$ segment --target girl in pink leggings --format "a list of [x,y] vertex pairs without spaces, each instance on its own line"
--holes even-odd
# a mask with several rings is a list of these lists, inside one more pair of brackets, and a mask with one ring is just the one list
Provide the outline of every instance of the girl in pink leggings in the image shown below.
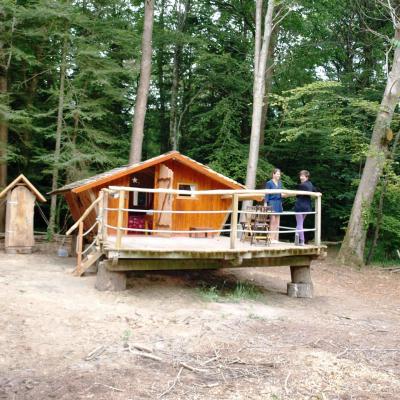
[[[301,214],[304,213],[311,212],[312,210],[311,197],[307,195],[297,195],[294,210],[300,214],[296,214],[296,220],[297,224],[296,229],[296,234],[298,234],[299,240],[298,244],[302,246],[305,244],[304,229],[303,225],[307,214]],[[301,183],[297,185],[297,190],[313,192],[315,189],[313,185],[309,180],[310,174],[308,170],[302,170],[299,174],[299,178]]]

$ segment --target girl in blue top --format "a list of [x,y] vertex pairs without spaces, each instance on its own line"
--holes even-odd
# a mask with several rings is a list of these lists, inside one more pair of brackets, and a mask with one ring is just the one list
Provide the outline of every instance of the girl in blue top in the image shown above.
[[[282,196],[279,192],[275,194],[267,194],[265,197],[265,204],[272,207],[272,211],[275,213],[283,213],[282,200]],[[271,238],[271,243],[275,243],[279,242],[279,233],[278,233],[280,222],[280,215],[271,215],[270,224],[270,230],[275,232],[270,234]],[[282,189],[281,177],[281,173],[280,169],[274,169],[272,173],[272,179],[266,182],[266,189]]]

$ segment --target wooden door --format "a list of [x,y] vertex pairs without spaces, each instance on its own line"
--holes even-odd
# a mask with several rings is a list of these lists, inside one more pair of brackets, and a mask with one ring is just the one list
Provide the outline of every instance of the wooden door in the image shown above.
[[34,245],[34,235],[33,224],[35,197],[27,187],[22,185],[16,187],[8,193],[7,198],[6,223],[5,244],[5,248],[10,250],[23,251],[25,249],[29,251]]
[[[155,188],[166,189],[172,189],[173,185],[173,171],[164,164],[160,164],[156,169],[155,180]],[[154,209],[157,210],[168,211],[172,211],[173,207],[173,195],[169,194],[161,193],[155,194],[154,203]],[[154,226],[156,230],[172,230],[172,213],[155,213],[154,218]],[[169,236],[170,234],[164,232],[159,234],[161,236]]]

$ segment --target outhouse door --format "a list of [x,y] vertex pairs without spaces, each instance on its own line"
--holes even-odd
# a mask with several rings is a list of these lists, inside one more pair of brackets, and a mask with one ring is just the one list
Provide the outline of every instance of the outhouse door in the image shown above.
[[33,223],[35,199],[35,195],[24,185],[17,185],[14,189],[8,192],[7,197],[6,220],[6,225],[5,244],[6,252],[31,252],[34,245],[34,238]]
[[[155,180],[155,188],[164,189],[173,189],[173,171],[164,164],[159,164],[156,169]],[[172,211],[173,207],[173,195],[164,193],[159,193],[155,195],[154,202],[154,207],[155,211]],[[172,213],[168,212],[164,213],[158,213],[156,212],[154,216],[154,225],[156,230],[167,231],[172,229]],[[168,236],[171,235],[167,232],[160,232],[159,236]]]

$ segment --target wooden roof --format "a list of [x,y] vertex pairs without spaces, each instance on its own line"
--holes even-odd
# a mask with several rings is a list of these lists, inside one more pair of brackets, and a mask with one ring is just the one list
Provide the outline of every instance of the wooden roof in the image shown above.
[[244,189],[245,186],[213,170],[207,166],[196,161],[188,157],[183,155],[177,151],[172,151],[136,164],[128,165],[116,168],[106,172],[93,176],[89,178],[70,183],[50,193],[51,194],[60,193],[68,191],[79,193],[97,186],[106,184],[124,176],[140,171],[169,160],[175,160],[195,170],[200,173],[233,189]]
[[8,185],[0,194],[0,198],[4,197],[7,193],[9,191],[19,184],[24,183],[31,190],[38,200],[43,201],[41,202],[46,202],[46,200],[44,197],[32,184],[23,174],[21,174]]

